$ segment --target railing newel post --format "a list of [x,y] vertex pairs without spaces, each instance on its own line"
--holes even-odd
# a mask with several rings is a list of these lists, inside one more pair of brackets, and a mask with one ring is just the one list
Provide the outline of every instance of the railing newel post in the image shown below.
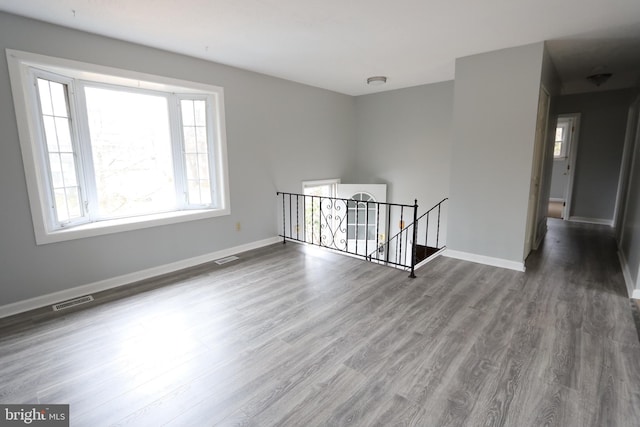
[[415,271],[417,243],[418,226],[417,219],[418,203],[416,198],[414,201],[413,225],[413,239],[412,243],[411,264],[411,272],[409,276],[411,278],[415,278]]
[[286,244],[286,225],[285,206],[285,197],[284,193],[277,192],[277,195],[282,195],[282,205],[283,223],[283,227],[282,232],[283,236],[283,244]]

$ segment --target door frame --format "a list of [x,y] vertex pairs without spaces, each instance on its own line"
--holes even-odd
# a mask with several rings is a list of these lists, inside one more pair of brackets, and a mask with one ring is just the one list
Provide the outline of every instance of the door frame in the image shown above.
[[[526,223],[523,259],[526,259],[532,250],[536,248],[537,244],[538,217],[539,205],[542,193],[542,178],[544,170],[544,160],[547,146],[548,124],[550,112],[551,97],[549,92],[543,84],[540,85],[538,104],[536,116],[536,131],[532,156],[532,165],[530,183],[530,190],[528,199],[527,218]],[[544,95],[546,98],[545,116],[541,118],[541,105]],[[539,129],[541,129],[541,135],[537,134]]]
[[579,137],[581,113],[568,113],[556,115],[558,119],[563,118],[571,119],[572,127],[570,134],[568,160],[569,168],[567,180],[564,197],[563,218],[566,220],[571,220],[570,216],[576,166],[577,154],[577,150],[579,142]]
[[[365,253],[360,255],[368,255],[380,248],[379,244],[384,240],[387,234],[386,223],[388,214],[384,208],[376,214],[380,215],[376,219],[376,235],[374,239],[368,239],[369,225],[365,226],[365,239],[349,239],[348,208],[347,211],[347,232],[345,236],[348,248],[352,245],[357,248],[354,252],[358,253],[359,248],[365,248]],[[357,194],[365,194],[372,198],[375,203],[387,203],[387,184],[345,184],[341,183],[337,185],[337,197],[348,200]],[[356,230],[358,227],[358,209],[356,209]],[[356,202],[356,206],[361,202]],[[360,237],[357,233],[356,236]]]
[[629,108],[627,119],[627,126],[625,134],[625,140],[622,157],[616,199],[612,226],[616,229],[616,239],[620,242],[621,228],[617,226],[625,221],[626,207],[625,205],[628,198],[628,186],[631,175],[633,154],[637,144],[636,143],[640,134],[640,95],[632,103]]

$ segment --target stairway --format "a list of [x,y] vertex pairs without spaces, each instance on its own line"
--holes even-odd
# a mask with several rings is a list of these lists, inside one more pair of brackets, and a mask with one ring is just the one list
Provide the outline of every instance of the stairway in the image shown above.
[[439,248],[417,244],[416,245],[416,264],[417,264],[423,261],[431,256],[440,250]]

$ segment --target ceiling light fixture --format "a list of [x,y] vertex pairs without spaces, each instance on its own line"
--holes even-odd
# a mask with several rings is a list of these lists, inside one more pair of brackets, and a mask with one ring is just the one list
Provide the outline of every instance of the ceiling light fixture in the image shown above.
[[367,84],[372,85],[381,85],[386,83],[387,79],[387,77],[385,76],[373,76],[368,78],[367,79]]
[[607,81],[608,81],[610,77],[611,79],[612,73],[596,73],[598,74],[593,74],[586,77],[586,79],[598,87],[605,83]]

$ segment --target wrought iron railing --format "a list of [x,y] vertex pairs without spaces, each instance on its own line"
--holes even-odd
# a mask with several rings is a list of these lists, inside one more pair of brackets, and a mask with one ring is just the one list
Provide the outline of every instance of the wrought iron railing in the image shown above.
[[[415,277],[415,266],[420,260],[420,241],[422,234],[415,225],[426,218],[424,244],[428,244],[431,237],[428,224],[430,215],[437,209],[438,226],[436,236],[436,243],[440,240],[439,228],[441,212],[441,206],[445,199],[418,218],[418,206],[417,201],[412,205],[349,199],[281,192],[276,193],[282,197],[282,233],[283,243],[287,240],[301,242],[364,258],[368,260],[410,270],[410,277]],[[394,234],[394,230],[400,230]]]
[[[401,260],[390,264],[411,266],[411,272],[410,277],[415,277],[415,266],[441,251],[445,248],[442,237],[441,228],[443,209],[448,198],[444,198],[426,212],[421,215],[409,225],[403,228],[395,235],[390,238],[384,244],[386,253],[395,253],[397,258]],[[372,256],[368,259],[378,263],[380,261]]]

